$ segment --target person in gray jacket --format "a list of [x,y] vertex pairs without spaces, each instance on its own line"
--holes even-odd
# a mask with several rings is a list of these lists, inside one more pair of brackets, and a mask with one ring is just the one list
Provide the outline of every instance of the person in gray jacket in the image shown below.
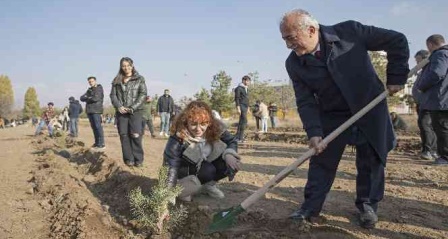
[[120,137],[123,159],[126,165],[131,166],[141,167],[144,159],[144,153],[142,145],[142,127],[144,102],[145,102],[147,94],[147,89],[144,77],[140,75],[135,68],[132,59],[124,56],[120,61],[120,69],[113,81],[110,96],[113,105],[116,110],[117,129]]
[[435,133],[437,137],[437,148],[439,156],[435,161],[435,165],[448,165],[448,82],[448,48],[442,35],[434,34],[427,38],[426,43],[427,47],[431,54],[428,65],[423,68],[417,87],[422,92],[420,106],[421,110],[427,110],[430,112],[432,124]]

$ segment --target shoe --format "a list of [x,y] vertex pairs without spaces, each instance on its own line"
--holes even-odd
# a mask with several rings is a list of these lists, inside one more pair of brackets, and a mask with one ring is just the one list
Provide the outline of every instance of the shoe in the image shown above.
[[310,221],[311,216],[311,212],[308,210],[303,209],[299,209],[295,211],[288,217],[296,221],[301,222],[306,221]]
[[94,144],[90,147],[93,148],[99,147],[95,144]]
[[153,138],[156,138],[156,135],[155,134],[151,134],[152,139]]
[[440,157],[437,152],[433,152],[432,154],[431,152],[432,157],[435,159],[439,158]]
[[448,165],[448,161],[443,157],[440,157],[436,159],[434,159],[436,160],[432,163],[437,166],[441,166]]
[[434,159],[431,153],[427,151],[424,151],[426,152],[422,152],[420,155],[420,158],[426,160],[432,160]]
[[134,166],[139,168],[143,167],[143,164],[141,163],[135,163]]
[[130,167],[133,166],[134,166],[134,162],[130,161],[126,161],[125,164]]
[[359,214],[360,219],[360,223],[361,227],[368,229],[373,229],[378,221],[378,217],[374,211],[370,206],[365,206],[363,212],[360,212],[360,216]]
[[162,136],[164,135],[164,132],[160,132],[159,135]]
[[223,192],[219,189],[217,188],[216,183],[214,180],[203,185],[203,191],[209,195],[210,196],[214,198],[221,199],[225,198],[225,196]]
[[164,135],[167,139],[169,136],[169,134],[165,133],[164,134]]
[[103,150],[107,147],[105,145],[102,145],[94,147],[94,149]]

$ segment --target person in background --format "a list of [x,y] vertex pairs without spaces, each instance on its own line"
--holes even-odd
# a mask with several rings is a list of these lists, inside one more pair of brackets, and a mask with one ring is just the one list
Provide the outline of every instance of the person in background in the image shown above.
[[70,118],[70,135],[73,137],[78,137],[78,132],[79,132],[78,128],[79,116],[83,111],[83,109],[80,103],[72,96],[70,97],[69,98],[69,105],[68,114]]
[[277,113],[278,109],[276,104],[270,101],[268,109],[269,111],[269,116],[271,124],[271,126],[274,130],[276,127],[277,117]]
[[426,41],[427,48],[431,54],[429,58],[429,63],[422,69],[417,86],[418,90],[422,91],[421,97],[420,110],[424,110],[429,111],[433,128],[436,135],[436,137],[438,156],[433,163],[436,165],[448,165],[448,45],[446,45],[444,37],[439,34],[435,34],[428,37]]
[[408,127],[404,120],[395,112],[391,112],[390,115],[392,122],[392,123],[394,130],[405,131],[409,128]]
[[102,125],[102,118],[101,116],[103,112],[104,91],[102,85],[97,83],[96,77],[90,75],[87,79],[89,86],[90,86],[85,94],[80,97],[81,101],[86,103],[85,109],[94,135],[94,140],[93,149],[98,149],[100,150],[105,149],[104,133]]
[[236,137],[239,142],[244,142],[245,140],[244,136],[245,138],[244,132],[247,126],[247,114],[249,107],[249,94],[248,87],[250,83],[251,79],[248,75],[242,77],[242,81],[235,89],[235,102],[237,111],[239,115],[239,119]]
[[144,134],[144,130],[147,124],[151,137],[154,138],[156,137],[154,133],[153,121],[153,117],[152,113],[153,105],[152,103],[153,101],[151,97],[152,96],[146,96],[146,99],[144,104],[143,117],[143,126],[142,124],[143,130],[143,136]]
[[119,133],[124,163],[129,166],[142,167],[144,159],[144,153],[142,145],[143,130],[142,128],[144,103],[147,95],[147,89],[144,77],[139,74],[135,67],[132,59],[128,57],[123,57],[120,61],[120,68],[112,83],[112,87],[110,95],[111,101],[116,111],[118,133]]
[[[437,143],[436,135],[432,126],[430,111],[422,109],[420,108],[421,101],[421,97],[422,93],[418,90],[417,86],[418,86],[421,74],[421,70],[417,75],[417,76],[412,89],[412,95],[416,104],[416,109],[418,117],[417,121],[420,132],[421,143],[422,149],[420,154],[420,158],[427,160],[432,160],[438,158],[437,151]],[[416,53],[414,57],[417,64],[429,57],[429,51],[425,50],[421,50]]]
[[46,126],[48,128],[49,136],[52,137],[53,137],[53,128],[51,124],[50,123],[51,120],[55,117],[54,104],[53,102],[49,102],[47,105],[47,109],[42,114],[40,122],[36,129],[35,134],[35,136],[38,136],[43,128]]
[[169,137],[169,132],[170,118],[174,111],[174,101],[172,97],[170,95],[170,91],[167,89],[164,90],[164,95],[163,95],[158,99],[157,106],[157,111],[161,121],[160,126],[160,131],[159,135],[162,136]]

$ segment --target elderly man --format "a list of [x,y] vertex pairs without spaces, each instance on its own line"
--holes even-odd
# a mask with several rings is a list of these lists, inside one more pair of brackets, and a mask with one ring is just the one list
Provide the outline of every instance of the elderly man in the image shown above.
[[287,47],[292,50],[286,61],[286,68],[294,87],[298,111],[309,139],[309,146],[318,152],[309,162],[308,180],[305,189],[305,200],[300,209],[292,214],[291,218],[302,221],[320,214],[326,197],[332,186],[338,165],[345,147],[348,143],[356,145],[357,150],[356,165],[358,173],[356,180],[356,205],[360,212],[361,227],[373,228],[378,220],[377,213],[378,203],[382,200],[384,193],[384,169],[388,152],[394,147],[395,138],[387,107],[386,101],[381,102],[351,127],[326,146],[321,140],[384,91],[384,86],[376,74],[367,51],[386,51],[388,60],[387,71],[387,89],[392,94],[402,89],[407,80],[409,51],[406,37],[401,33],[371,26],[366,26],[354,21],[347,21],[331,26],[320,25],[309,13],[303,10],[294,10],[285,14],[280,24],[280,30]]
[[426,43],[428,49],[431,54],[428,65],[422,70],[417,87],[422,93],[420,106],[421,110],[426,110],[430,112],[431,119],[433,128],[437,138],[437,148],[439,156],[435,160],[435,165],[448,165],[448,82],[448,45],[446,45],[444,38],[438,34],[434,34],[427,38]]

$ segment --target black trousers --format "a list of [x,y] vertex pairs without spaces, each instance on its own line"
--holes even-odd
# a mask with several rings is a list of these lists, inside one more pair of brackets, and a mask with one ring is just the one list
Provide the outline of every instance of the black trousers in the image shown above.
[[437,138],[437,151],[440,156],[448,160],[448,111],[430,111],[431,121],[432,119],[432,125]]
[[422,144],[422,152],[428,152],[432,153],[437,152],[437,140],[436,135],[433,128],[431,118],[430,111],[426,110],[421,110],[417,109],[418,115],[418,126],[420,131],[420,135]]
[[241,114],[240,115],[237,131],[236,136],[239,140],[244,140],[244,131],[247,125],[247,118],[248,106],[242,105],[240,105]]
[[143,120],[141,112],[134,112],[134,114],[123,114],[117,113],[117,125],[118,131],[120,138],[122,150],[123,159],[125,163],[135,164],[139,164],[143,163],[144,155],[142,144],[142,122]]
[[[321,211],[326,197],[331,188],[335,178],[338,165],[347,143],[351,141],[353,136],[352,129],[348,129],[338,137],[328,144],[327,148],[320,154],[311,158],[309,163],[308,180],[305,189],[305,200],[301,208],[310,212],[312,216],[317,216]],[[360,211],[364,211],[364,205],[368,205],[376,211],[379,203],[382,199],[384,195],[384,187],[385,183],[384,176],[384,167],[383,163],[371,145],[365,140],[359,139],[361,133],[359,130],[356,149],[356,165],[358,173],[356,179],[356,196],[355,205]]]
[[188,163],[180,166],[178,173],[178,178],[180,179],[189,175],[196,175],[201,183],[202,184],[212,181],[219,181],[227,176],[227,165],[222,158],[218,158],[212,162],[203,161],[198,173],[196,165]]

